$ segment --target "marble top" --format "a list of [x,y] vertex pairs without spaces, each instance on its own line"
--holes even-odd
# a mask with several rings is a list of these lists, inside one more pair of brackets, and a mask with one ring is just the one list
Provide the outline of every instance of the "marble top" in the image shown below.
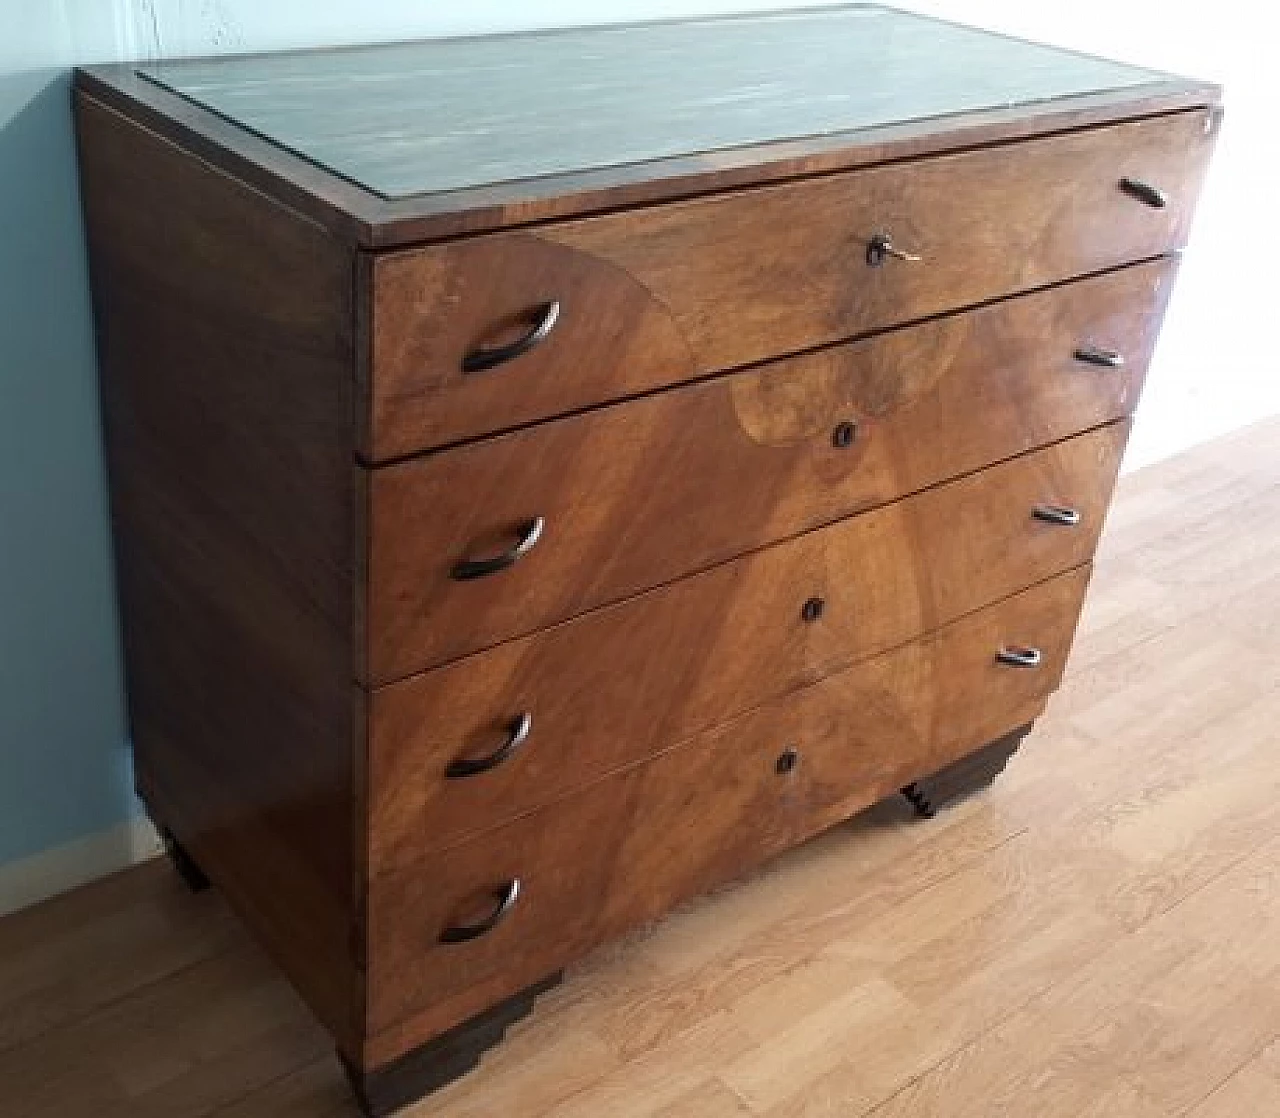
[[1164,81],[1169,75],[876,6],[856,5],[803,11],[558,30],[373,46],[149,63],[138,74],[385,198],[391,199],[920,120],[976,111],[1020,106]]

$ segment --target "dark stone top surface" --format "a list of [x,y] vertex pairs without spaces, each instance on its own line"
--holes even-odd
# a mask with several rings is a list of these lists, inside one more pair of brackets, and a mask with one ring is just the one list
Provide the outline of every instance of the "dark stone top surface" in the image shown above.
[[868,4],[814,10],[571,29],[361,47],[152,63],[138,69],[146,78],[379,195],[394,198],[493,184],[985,110],[1035,104],[1096,92],[1128,89],[1169,79],[1168,75]]

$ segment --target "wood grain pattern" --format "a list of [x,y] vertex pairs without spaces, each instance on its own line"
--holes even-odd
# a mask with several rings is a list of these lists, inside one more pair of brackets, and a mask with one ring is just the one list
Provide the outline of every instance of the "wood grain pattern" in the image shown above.
[[[1167,259],[757,369],[371,472],[370,679],[383,683],[457,654],[546,624],[1124,416],[1136,406],[1176,265]],[[464,558],[510,548],[518,527],[536,515],[547,527],[537,547],[511,569],[464,587],[449,579],[450,567]],[[1073,359],[1084,343],[1101,344],[1125,355],[1125,368],[1106,371]],[[839,425],[854,424],[849,445],[836,445]]]
[[325,1024],[348,1046],[357,1031],[357,980],[349,949],[356,916],[351,736],[362,715],[351,689],[354,519],[351,495],[352,388],[351,371],[352,257],[319,229],[83,96],[76,110],[95,298],[137,784],[151,811],[190,851],[267,945]]
[[[162,983],[206,958],[242,945],[243,933],[230,913],[207,893],[199,896],[172,888],[173,868],[158,858],[132,872],[117,874],[64,895],[55,903],[59,918],[51,927],[45,909],[35,905],[0,922],[0,1052],[19,1047],[68,1027],[144,987]],[[95,961],[90,974],[80,972],[86,957]]]
[[[369,1052],[381,1061],[464,1019],[498,997],[517,991],[607,938],[661,914],[680,900],[739,875],[764,860],[1036,715],[1062,672],[1088,576],[1082,568],[1005,601],[923,639],[761,708],[554,806],[400,872],[371,878],[369,984],[371,1029],[392,1035],[371,1038]],[[433,942],[444,927],[492,908],[491,892],[515,878],[521,882],[521,898],[506,919],[484,937],[460,946]],[[1045,658],[1036,670],[999,665],[995,654],[1005,642],[1040,646]],[[800,754],[795,769],[780,774],[777,757],[790,745]]]
[[[994,468],[550,629],[372,692],[370,699],[370,864],[377,872],[552,800],[624,763],[641,758],[746,708],[906,641],[1057,573],[1090,561],[1128,432],[1121,423]],[[512,722],[524,711],[533,716],[529,741],[505,763],[480,776],[448,781],[444,769],[458,756],[483,756],[497,748]],[[1081,523],[1072,529],[1036,521],[1030,511],[1040,501],[1067,502],[1081,511]],[[820,619],[807,623],[801,615],[805,601],[815,596],[825,603]]]
[[[369,358],[362,368],[361,383],[368,402],[367,430],[359,451],[372,463],[441,444],[557,415],[591,403],[616,399],[689,378],[697,368],[693,352],[667,308],[625,269],[530,234],[510,234],[500,239],[472,237],[412,258],[366,255],[369,278],[364,297],[370,327]],[[531,329],[534,308],[552,298],[560,302],[560,316],[548,339],[509,365],[482,373],[464,374],[460,365],[465,352],[510,341]]]
[[[444,245],[378,256],[373,262],[370,376],[372,429],[365,456],[378,461],[722,369],[755,362],[1171,251],[1182,246],[1216,133],[1216,114],[1196,111],[925,160],[891,164],[840,175]],[[544,343],[504,366],[479,375],[461,372],[462,356],[552,298],[562,300],[561,320]],[[877,233],[891,233],[902,248],[923,257],[917,264],[891,259],[877,268],[867,265],[866,246]],[[1154,210],[1118,189],[1124,175],[1151,181],[1169,193],[1169,206]],[[582,290],[598,282],[606,292],[599,307]],[[648,324],[666,318],[645,356]],[[671,339],[684,338],[688,359]],[[636,306],[618,313],[628,297]]]
[[[549,522],[542,541],[512,567],[485,578],[459,582],[450,575],[461,556],[438,544],[440,505],[396,489],[393,478],[378,473],[372,480],[368,623],[370,677],[377,682],[393,680],[576,616],[659,582],[661,576],[641,580],[608,579],[614,568],[623,565],[630,538],[625,517],[619,516],[616,533],[595,532],[590,552],[558,563],[560,524]],[[1081,443],[1041,452],[1022,472],[1011,466],[997,477],[1016,478],[1006,512],[975,523],[969,545],[986,549],[990,540],[1024,540],[1031,508],[1056,492],[1071,494],[1078,489],[1097,526],[1103,509],[1090,503],[1108,493],[1128,425],[1122,422]],[[821,543],[806,575],[773,586],[788,604],[776,615],[797,617],[801,603],[815,592],[840,597],[834,586],[829,594],[814,573],[859,560],[874,566],[883,581],[878,592],[891,599],[901,577],[888,568],[928,563],[955,530],[949,510],[936,495],[922,504],[933,522],[922,525],[905,554],[886,540],[886,555],[869,558]],[[681,534],[683,524],[716,515],[713,508],[691,507],[663,530],[662,539]],[[590,538],[599,512],[579,505],[570,515],[586,526],[576,534]],[[638,501],[646,491],[639,461],[630,483]],[[511,545],[509,532],[484,543],[494,551]],[[1034,565],[1030,554],[1016,557],[1021,569],[1030,571]],[[571,472],[567,466],[553,473],[564,480]],[[1057,532],[1050,549],[1064,547]],[[982,517],[991,517],[991,508],[984,503]],[[859,529],[846,528],[852,541]],[[474,487],[465,494],[475,500]]]

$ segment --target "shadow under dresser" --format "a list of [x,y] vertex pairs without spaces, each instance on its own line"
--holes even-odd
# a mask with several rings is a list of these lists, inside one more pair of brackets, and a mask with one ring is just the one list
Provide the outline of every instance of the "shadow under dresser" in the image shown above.
[[922,815],[994,778],[1059,683],[1126,440],[1221,117],[1217,87],[864,4],[829,9],[78,70],[74,98],[96,313],[137,786],[187,879],[217,884],[332,1034],[365,1109],[382,1114],[466,1071],[569,965],[597,946],[902,789]]

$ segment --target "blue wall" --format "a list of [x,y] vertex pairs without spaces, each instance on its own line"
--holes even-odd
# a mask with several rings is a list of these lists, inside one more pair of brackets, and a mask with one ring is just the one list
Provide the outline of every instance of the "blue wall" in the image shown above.
[[96,396],[94,360],[68,105],[67,68],[78,62],[291,47],[702,12],[785,7],[785,0],[726,3],[713,0],[631,0],[603,5],[596,0],[481,0],[446,7],[406,0],[41,0],[0,0],[0,395],[0,864],[105,829],[133,812]]
[[0,147],[0,862],[119,822],[131,807],[96,401],[92,340],[67,108],[65,64],[73,49],[58,7],[5,2],[0,7]]

